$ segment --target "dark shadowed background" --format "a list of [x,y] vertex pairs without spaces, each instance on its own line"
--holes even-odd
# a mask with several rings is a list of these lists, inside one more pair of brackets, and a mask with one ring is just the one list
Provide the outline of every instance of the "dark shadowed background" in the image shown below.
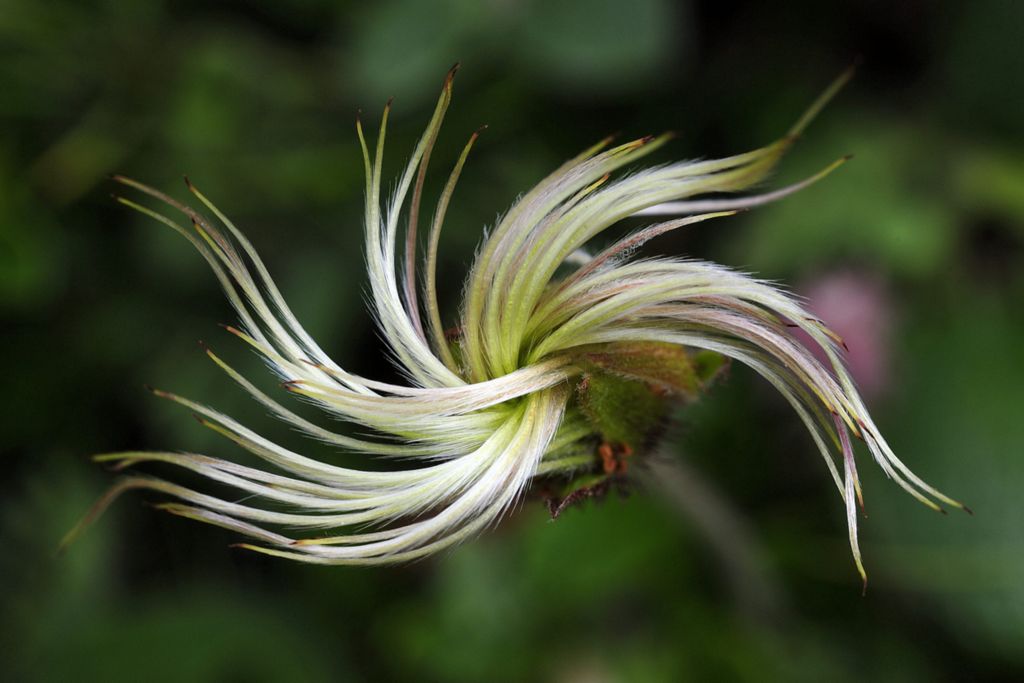
[[[1009,1],[819,3],[475,0],[245,3],[0,0],[0,296],[3,409],[0,413],[0,670],[5,680],[166,681],[388,680],[519,681],[856,681],[1021,680],[1024,676],[1024,457],[1024,360],[1024,153],[1024,5]],[[766,385],[741,366],[680,418],[666,449],[682,464],[670,486],[572,509],[553,523],[534,501],[492,532],[441,557],[383,570],[292,565],[229,548],[233,536],[146,508],[153,496],[127,495],[61,558],[52,555],[57,541],[114,478],[87,457],[118,449],[181,449],[239,458],[237,448],[141,388],[148,383],[203,400],[284,442],[323,458],[340,458],[274,424],[195,345],[200,337],[276,390],[251,353],[216,325],[234,318],[202,260],[177,235],[111,202],[108,172],[123,172],[184,198],[183,172],[249,233],[302,321],[343,366],[373,377],[393,378],[364,305],[361,242],[362,165],[352,124],[358,107],[371,119],[395,95],[386,178],[396,175],[426,120],[445,71],[461,60],[453,107],[433,160],[428,207],[468,134],[489,123],[456,193],[442,242],[442,293],[452,310],[481,229],[552,168],[611,131],[632,137],[670,129],[680,134],[655,160],[734,154],[770,141],[858,54],[865,59],[857,76],[786,158],[773,184],[796,181],[848,152],[857,158],[824,182],[778,205],[656,240],[649,250],[713,259],[787,283],[849,340],[853,369],[878,422],[899,455],[929,482],[972,505],[977,515],[935,515],[909,498],[862,457],[867,512],[861,540],[871,582],[865,598],[850,559],[841,502],[800,421]]]

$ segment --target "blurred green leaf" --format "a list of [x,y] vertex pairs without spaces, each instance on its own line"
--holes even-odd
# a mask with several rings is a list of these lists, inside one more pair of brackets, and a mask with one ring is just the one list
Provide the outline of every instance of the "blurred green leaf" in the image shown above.
[[829,126],[815,125],[791,152],[805,167],[809,158],[821,166],[845,152],[852,152],[855,158],[830,177],[794,197],[751,214],[746,231],[729,247],[730,261],[771,275],[800,272],[832,262],[852,260],[884,268],[902,277],[925,278],[948,266],[954,255],[956,219],[947,151],[933,131],[863,113],[855,119],[838,120],[837,114],[828,114]]
[[515,54],[537,72],[540,77],[570,91],[591,96],[608,91],[635,91],[645,86],[661,74],[669,62],[673,49],[685,48],[690,38],[681,19],[686,16],[687,3],[674,3],[663,0],[635,0],[629,3],[606,0],[567,0],[560,2],[529,2],[530,14],[524,19],[520,44],[516,45]]
[[996,643],[1009,655],[1024,652],[1024,587],[1018,578],[1024,574],[1024,546],[1019,542],[1024,516],[1017,493],[1024,485],[1024,461],[1019,456],[1019,445],[1024,442],[1024,424],[1017,415],[1024,402],[1024,363],[1019,356],[1018,341],[1024,337],[1024,320],[1014,304],[980,300],[969,292],[959,292],[947,302],[957,313],[951,317],[915,319],[903,334],[900,395],[905,398],[890,409],[882,425],[907,462],[934,485],[971,506],[976,515],[937,516],[886,490],[874,495],[865,535],[889,541],[879,549],[886,580],[895,582],[905,590],[926,595],[949,617],[949,627],[974,648]]

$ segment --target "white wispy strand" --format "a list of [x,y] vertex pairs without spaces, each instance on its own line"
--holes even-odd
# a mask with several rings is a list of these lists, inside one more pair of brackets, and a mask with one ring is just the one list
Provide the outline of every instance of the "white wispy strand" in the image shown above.
[[[872,421],[841,359],[840,340],[789,296],[772,285],[715,264],[677,259],[629,260],[644,243],[666,232],[782,199],[823,178],[846,160],[840,159],[808,179],[773,192],[748,197],[693,199],[701,194],[738,192],[763,181],[820,108],[850,76],[838,78],[783,138],[760,149],[722,159],[675,163],[637,171],[613,181],[609,176],[666,143],[668,136],[642,138],[608,149],[606,139],[561,166],[515,203],[483,241],[467,279],[456,342],[446,339],[436,293],[437,250],[441,226],[462,167],[478,133],[473,134],[452,171],[433,217],[425,260],[422,299],[416,296],[416,226],[425,168],[451,98],[453,70],[446,79],[434,112],[383,210],[381,192],[383,150],[390,104],[385,108],[372,157],[360,122],[356,122],[366,176],[364,221],[370,305],[391,354],[410,386],[361,378],[337,365],[298,322],[245,234],[189,182],[188,187],[220,225],[167,195],[125,177],[114,180],[162,201],[185,216],[192,229],[124,197],[118,199],[185,236],[209,264],[241,321],[241,329],[227,328],[262,356],[287,389],[333,416],[372,431],[373,437],[359,438],[327,430],[280,404],[208,349],[208,356],[234,381],[275,416],[314,439],[344,451],[401,461],[400,469],[367,470],[334,466],[286,449],[213,408],[168,392],[155,392],[188,408],[205,424],[264,461],[274,472],[191,453],[133,452],[96,456],[120,470],[149,462],[177,465],[243,494],[245,503],[219,498],[150,476],[127,475],[99,502],[83,526],[123,491],[142,488],[179,500],[159,506],[169,512],[229,529],[252,539],[244,547],[281,557],[320,564],[373,564],[414,559],[447,548],[500,519],[536,477],[593,465],[594,427],[568,414],[580,354],[598,345],[611,354],[622,342],[658,342],[714,351],[751,367],[782,394],[808,429],[846,505],[851,549],[859,572],[864,575],[857,535],[856,503],[861,497],[850,434],[864,441],[876,463],[915,498],[938,510],[939,502],[962,507],[918,478],[897,458]],[[625,217],[674,215],[681,217],[648,226],[599,250],[590,249],[594,238]],[[412,187],[404,264],[397,257],[400,226]],[[825,356],[824,364],[791,333],[804,331]],[[286,531],[318,530],[320,535],[293,538]],[[556,271],[574,269],[558,281]]]

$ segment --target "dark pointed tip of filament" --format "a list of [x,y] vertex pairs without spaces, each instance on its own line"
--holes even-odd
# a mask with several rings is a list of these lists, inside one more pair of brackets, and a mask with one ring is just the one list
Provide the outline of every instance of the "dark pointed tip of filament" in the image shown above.
[[148,384],[144,384],[144,389],[158,397],[165,398],[169,398],[173,396],[173,395],[166,391],[160,389]]
[[194,191],[195,187],[189,178],[187,174],[183,174],[183,179],[186,186],[190,191]]
[[972,509],[966,505],[962,504],[961,505],[961,509],[968,514],[974,517],[974,513]]

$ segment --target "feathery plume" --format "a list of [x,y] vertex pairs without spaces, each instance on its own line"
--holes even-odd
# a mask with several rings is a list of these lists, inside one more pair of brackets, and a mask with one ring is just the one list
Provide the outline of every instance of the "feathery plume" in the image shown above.
[[[662,146],[670,136],[645,137],[614,146],[605,139],[562,165],[516,202],[485,237],[468,275],[456,331],[446,333],[437,297],[437,256],[440,232],[460,174],[480,131],[466,142],[429,220],[422,277],[415,270],[426,167],[452,96],[453,68],[446,78],[432,116],[389,200],[381,198],[382,162],[390,103],[385,107],[372,154],[361,121],[355,124],[365,167],[365,245],[372,313],[407,384],[384,383],[355,375],[338,366],[297,321],[248,238],[186,178],[188,189],[209,216],[137,181],[115,175],[116,183],[161,202],[181,217],[176,220],[123,196],[116,200],[157,220],[184,236],[206,260],[241,321],[227,330],[260,353],[287,391],[311,401],[328,414],[369,430],[376,438],[355,438],[316,425],[262,391],[207,347],[209,359],[278,418],[325,444],[372,458],[405,458],[401,470],[350,469],[321,462],[280,446],[210,406],[164,391],[153,392],[191,410],[200,421],[267,463],[266,470],[193,453],[139,451],[95,456],[126,473],[149,461],[176,465],[248,495],[238,503],[143,474],[125,474],[67,537],[68,541],[119,495],[134,488],[155,491],[174,501],[157,505],[168,512],[232,530],[250,539],[241,547],[275,556],[320,564],[377,564],[411,560],[442,550],[496,522],[536,479],[569,482],[564,499],[552,503],[553,514],[618,476],[656,440],[670,401],[695,397],[730,358],[750,367],[780,391],[806,426],[845,502],[852,554],[861,577],[865,576],[857,539],[857,504],[863,505],[851,436],[863,441],[875,462],[904,489],[930,508],[964,507],[925,483],[895,456],[868,414],[841,359],[841,340],[785,293],[770,284],[715,264],[679,258],[630,258],[643,243],[663,233],[781,199],[821,179],[847,160],[840,158],[810,179],[754,197],[700,198],[745,190],[763,181],[816,114],[851,75],[847,72],[834,82],[783,137],[759,149],[721,159],[679,162],[612,176]],[[676,216],[645,227],[591,255],[587,249],[606,229],[629,216]],[[792,334],[801,329],[824,352],[824,364]]]

